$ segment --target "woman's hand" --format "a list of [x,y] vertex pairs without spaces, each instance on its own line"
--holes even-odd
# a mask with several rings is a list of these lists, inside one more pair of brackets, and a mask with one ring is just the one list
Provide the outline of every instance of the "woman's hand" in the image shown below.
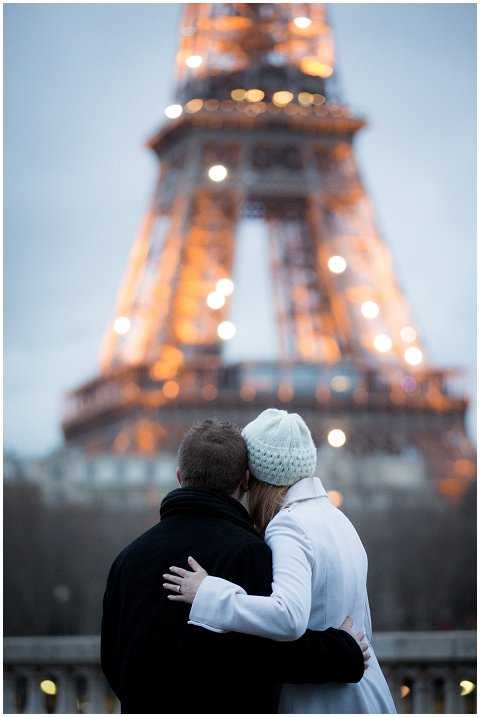
[[163,587],[167,590],[171,591],[175,594],[167,596],[169,600],[183,602],[192,604],[201,583],[208,574],[193,557],[188,557],[188,563],[192,570],[190,571],[173,566],[169,568],[172,574],[164,574],[163,576],[168,582],[163,583]]
[[349,615],[342,624],[339,629],[343,630],[347,632],[354,638],[361,649],[363,654],[364,664],[364,669],[367,670],[368,668],[368,662],[370,658],[369,647],[368,642],[364,633],[357,633],[353,631],[353,620]]

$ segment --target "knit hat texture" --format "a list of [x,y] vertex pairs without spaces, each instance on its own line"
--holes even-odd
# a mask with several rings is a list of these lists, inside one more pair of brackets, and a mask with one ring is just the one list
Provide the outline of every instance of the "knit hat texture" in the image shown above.
[[272,408],[269,408],[261,413],[258,417],[244,427],[242,434],[247,446],[249,466],[254,476],[259,480],[273,485],[284,486],[290,486],[302,479],[311,477],[315,474],[317,458],[317,452],[309,429],[303,420],[298,414]]

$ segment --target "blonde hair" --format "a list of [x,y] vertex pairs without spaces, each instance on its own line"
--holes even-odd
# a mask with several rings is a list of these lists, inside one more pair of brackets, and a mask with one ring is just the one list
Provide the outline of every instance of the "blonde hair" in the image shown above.
[[257,529],[263,534],[269,522],[273,519],[280,509],[284,498],[290,486],[280,486],[270,484],[260,481],[251,474],[250,477],[248,495],[248,504],[250,513]]

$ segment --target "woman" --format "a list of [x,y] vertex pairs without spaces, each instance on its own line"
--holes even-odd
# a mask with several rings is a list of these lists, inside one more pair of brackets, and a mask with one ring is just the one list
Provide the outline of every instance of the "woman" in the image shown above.
[[[173,566],[164,587],[173,592],[169,599],[192,603],[190,623],[218,632],[233,631],[279,640],[296,640],[308,629],[320,630],[341,625],[348,614],[352,616],[354,629],[365,633],[371,642],[371,623],[366,585],[367,571],[367,556],[355,529],[345,515],[331,504],[320,480],[314,476],[317,459],[316,450],[309,429],[299,415],[269,408],[245,427],[242,434],[247,444],[250,472],[249,507],[257,527],[265,533],[265,539],[272,549],[273,569],[272,596],[248,596],[242,588],[223,579],[210,576],[190,557],[191,572]],[[370,650],[371,656],[368,669],[359,684],[287,685],[282,690],[280,713],[394,713],[395,709],[391,694],[374,653]]]

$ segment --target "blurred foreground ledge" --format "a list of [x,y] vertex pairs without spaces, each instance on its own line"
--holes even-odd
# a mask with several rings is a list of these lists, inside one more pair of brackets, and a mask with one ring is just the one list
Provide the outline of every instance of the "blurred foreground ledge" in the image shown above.
[[[27,713],[119,713],[119,705],[106,683],[99,666],[100,636],[25,637],[9,637],[4,639],[4,714]],[[378,658],[382,664],[399,712],[409,714],[476,713],[476,633],[472,631],[412,631],[408,632],[381,632],[374,635],[374,644]]]

